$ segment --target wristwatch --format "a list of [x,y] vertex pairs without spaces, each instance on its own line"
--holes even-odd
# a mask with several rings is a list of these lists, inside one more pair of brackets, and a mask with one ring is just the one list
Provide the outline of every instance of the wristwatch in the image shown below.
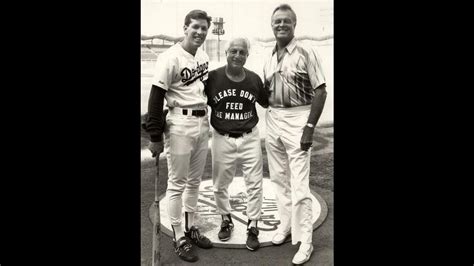
[[306,126],[310,128],[314,128],[314,124],[310,123],[307,123]]

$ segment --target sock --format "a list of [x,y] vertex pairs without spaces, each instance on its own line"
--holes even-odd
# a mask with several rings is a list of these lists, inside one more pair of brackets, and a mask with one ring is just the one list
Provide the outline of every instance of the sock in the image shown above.
[[183,233],[182,225],[172,225],[173,233],[174,233],[174,237],[175,241],[176,241],[182,237],[184,236],[184,231]]
[[248,225],[248,230],[250,227],[254,227],[257,228],[257,220],[249,220]]
[[190,213],[192,212],[185,212],[185,231],[188,232],[189,232],[190,228],[194,225],[194,212]]

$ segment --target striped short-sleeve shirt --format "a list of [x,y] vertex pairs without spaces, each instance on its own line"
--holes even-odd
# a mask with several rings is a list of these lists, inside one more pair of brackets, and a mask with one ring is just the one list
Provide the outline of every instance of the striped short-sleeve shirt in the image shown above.
[[314,48],[299,41],[293,38],[284,49],[284,53],[280,57],[278,61],[276,46],[273,50],[271,56],[266,61],[264,65],[264,85],[269,91],[269,105],[272,107],[293,107],[307,105],[311,104],[315,93],[316,88],[325,83],[325,77],[322,69],[320,57]]

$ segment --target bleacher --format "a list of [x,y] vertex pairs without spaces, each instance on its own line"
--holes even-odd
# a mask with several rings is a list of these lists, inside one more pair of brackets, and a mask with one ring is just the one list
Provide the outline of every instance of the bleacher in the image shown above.
[[173,44],[143,44],[142,42],[141,47],[141,60],[144,61],[155,61],[157,57],[157,55],[168,49]]

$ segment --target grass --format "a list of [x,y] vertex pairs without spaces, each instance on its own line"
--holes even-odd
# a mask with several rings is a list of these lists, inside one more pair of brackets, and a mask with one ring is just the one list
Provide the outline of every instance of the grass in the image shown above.
[[[318,247],[314,256],[324,265],[332,265],[333,253],[333,216],[332,211],[333,205],[334,169],[333,150],[332,146],[333,138],[333,130],[332,126],[318,126],[314,136],[314,141],[315,145],[311,156],[310,169],[310,188],[315,191],[324,198],[328,205],[329,211],[328,216],[323,224],[314,235],[313,240]],[[141,251],[142,265],[151,265],[151,244],[152,226],[149,219],[148,212],[154,198],[154,186],[156,171],[154,160],[141,161],[141,229],[142,233],[141,242]],[[167,161],[162,159],[159,162],[160,177],[158,181],[158,195],[162,195],[165,193],[167,184]],[[238,260],[246,261],[252,263],[258,259],[235,250],[227,251],[224,249],[215,254],[221,254],[229,251],[228,255],[237,256]],[[264,140],[262,140],[263,166],[263,173],[264,177],[269,177],[267,154],[265,149]],[[209,151],[207,157],[203,178],[205,180],[211,178],[211,152]],[[141,135],[141,147],[145,149],[149,141],[149,137],[147,133],[142,130]],[[242,175],[241,168],[238,168],[236,175]],[[224,259],[214,258],[219,262],[224,263]],[[271,254],[272,257],[279,256],[278,254]],[[295,248],[287,245],[286,248]],[[269,249],[269,253],[274,252]],[[172,257],[172,251],[169,251]]]

